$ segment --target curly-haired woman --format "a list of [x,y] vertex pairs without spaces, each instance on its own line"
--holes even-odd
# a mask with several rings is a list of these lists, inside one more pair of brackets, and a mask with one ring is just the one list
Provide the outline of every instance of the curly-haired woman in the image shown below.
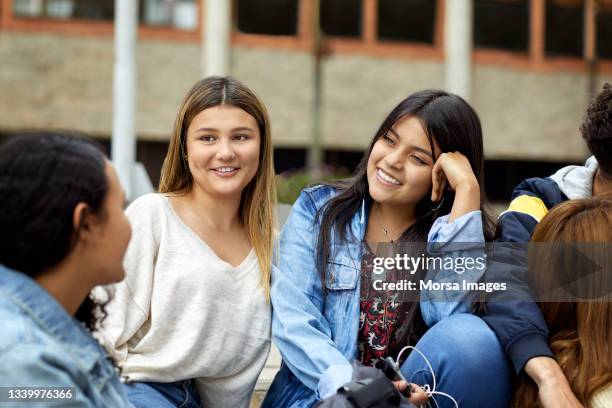
[[[124,195],[113,167],[95,145],[81,138],[51,133],[18,136],[4,144],[0,151],[0,280],[0,387],[6,387],[5,402],[27,402],[27,406],[45,406],[130,407],[126,394],[107,355],[90,333],[105,314],[104,305],[90,295],[93,287],[120,281],[125,276],[122,262],[131,234],[130,226],[123,212]],[[26,387],[39,387],[53,392],[47,396]]]

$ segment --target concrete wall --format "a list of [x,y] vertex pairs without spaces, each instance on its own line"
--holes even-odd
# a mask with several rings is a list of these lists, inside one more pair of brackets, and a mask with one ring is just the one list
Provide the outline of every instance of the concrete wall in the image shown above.
[[[109,136],[112,128],[112,83],[114,54],[112,38],[61,36],[39,34],[2,32],[0,38],[0,130],[15,130],[23,128],[54,128],[75,129],[95,135]],[[146,42],[139,45],[137,58],[138,70],[138,102],[137,128],[141,138],[167,140],[179,104],[186,90],[199,78],[199,48],[192,44],[161,43]]]
[[[472,104],[480,116],[483,127],[486,154],[489,159],[581,160],[588,154],[578,131],[588,101],[586,76],[573,73],[536,73],[493,66],[476,66],[473,80],[474,88]],[[348,148],[356,148],[364,146],[387,114],[399,101],[414,91],[426,88],[441,88],[444,83],[444,66],[438,62],[383,59],[349,56],[336,56],[329,59],[325,65],[324,116],[323,122],[324,140],[328,143]],[[612,82],[612,76],[603,76],[599,81],[601,85],[606,81]]]
[[[75,129],[94,135],[108,137],[111,133],[113,52],[113,38],[81,37],[33,33],[0,32],[0,131],[12,131],[28,128],[52,128]],[[573,73],[535,73],[494,66],[476,66],[474,74],[474,105],[484,125],[486,157],[493,159],[583,160],[586,151],[577,131],[587,102],[587,80],[584,75]],[[385,116],[399,101],[410,93],[428,87],[438,88],[444,85],[444,65],[437,61],[382,58],[350,55],[333,55],[326,60],[323,67],[322,124],[324,144],[330,148],[363,149]],[[304,53],[282,50],[236,47],[231,56],[232,73],[255,90],[269,108],[273,126],[273,137],[277,146],[307,146],[311,131],[311,116],[313,67],[312,58]],[[138,105],[137,126],[140,139],[167,141],[180,100],[192,84],[199,79],[200,50],[196,43],[145,41],[138,45]],[[599,80],[612,82],[612,75]]]

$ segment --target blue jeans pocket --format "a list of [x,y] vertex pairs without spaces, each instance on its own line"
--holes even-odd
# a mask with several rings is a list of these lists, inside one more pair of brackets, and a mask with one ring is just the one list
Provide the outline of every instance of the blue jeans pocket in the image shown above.
[[161,408],[199,408],[200,404],[200,400],[193,380],[186,380],[170,383],[148,382],[133,382],[129,384],[124,384],[128,398],[135,408],[148,408],[152,407]]

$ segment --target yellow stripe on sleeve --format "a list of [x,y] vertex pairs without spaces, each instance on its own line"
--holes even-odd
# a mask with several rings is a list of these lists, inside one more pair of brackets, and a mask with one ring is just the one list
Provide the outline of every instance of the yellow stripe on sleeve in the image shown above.
[[516,198],[511,202],[509,207],[507,211],[512,211],[521,213],[526,214],[534,218],[539,223],[544,216],[548,213],[548,210],[541,199],[537,197],[527,195],[523,195]]

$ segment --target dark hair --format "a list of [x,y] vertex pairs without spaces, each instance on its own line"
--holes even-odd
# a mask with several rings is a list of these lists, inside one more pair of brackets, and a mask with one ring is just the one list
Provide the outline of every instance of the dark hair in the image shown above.
[[597,160],[600,168],[606,175],[612,177],[612,86],[607,82],[601,91],[595,98],[588,107],[583,123],[580,129],[583,137],[586,142],[589,149],[593,154]]
[[[79,202],[87,203],[92,213],[100,213],[108,187],[105,171],[105,156],[93,142],[80,138],[57,133],[46,132],[37,134],[18,135],[6,142],[0,149],[0,236],[0,263],[8,267],[34,278],[63,260],[72,249],[74,241],[73,210]],[[104,316],[104,305],[96,303],[90,295],[79,308],[75,316],[93,331],[100,316]]]
[[[336,188],[340,192],[318,211],[316,219],[321,225],[317,242],[316,263],[324,292],[326,291],[327,263],[333,256],[330,243],[333,229],[341,242],[348,242],[350,233],[352,239],[356,239],[350,228],[350,220],[360,208],[364,199],[371,201],[367,176],[367,166],[370,154],[377,140],[388,133],[394,124],[404,117],[412,116],[420,121],[427,136],[433,153],[434,139],[443,152],[460,152],[469,160],[471,167],[479,183],[483,204],[485,200],[484,187],[484,163],[482,133],[480,121],[476,113],[467,102],[457,95],[438,90],[425,90],[412,94],[397,105],[382,123],[364,154],[352,178],[328,184]],[[435,210],[427,194],[416,206],[417,221],[402,235],[402,240],[409,240],[415,242],[426,242],[428,231],[439,214],[446,214],[450,212],[454,199],[454,192],[445,191],[442,205]],[[411,303],[406,312],[406,318],[410,323],[400,344],[414,341],[427,329],[422,319],[418,303]],[[482,207],[483,224],[486,240],[492,240],[494,232],[494,222]]]

